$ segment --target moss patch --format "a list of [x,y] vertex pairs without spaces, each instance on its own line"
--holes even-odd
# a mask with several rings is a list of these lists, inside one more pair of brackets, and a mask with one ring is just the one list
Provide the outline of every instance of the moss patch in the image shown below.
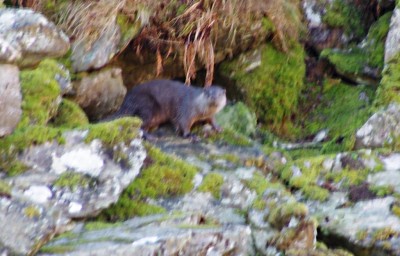
[[256,112],[258,119],[265,124],[275,132],[285,135],[290,135],[288,131],[290,127],[290,118],[297,108],[299,95],[304,85],[303,81],[305,76],[304,49],[298,44],[294,44],[287,54],[279,51],[271,45],[267,44],[261,49],[261,65],[250,72],[245,72],[248,65],[241,57],[229,62],[224,62],[221,66],[221,72],[231,78],[241,90],[245,92],[244,98],[247,105]]
[[400,83],[397,81],[400,81],[400,54],[397,54],[388,62],[384,70],[381,82],[376,94],[375,102],[375,106],[379,107],[380,106],[387,106],[389,103],[394,102],[400,103],[400,94],[398,93],[400,90]]
[[60,187],[63,188],[68,188],[74,191],[75,190],[79,187],[85,187],[94,186],[96,182],[93,178],[89,177],[89,176],[78,173],[70,172],[65,172],[54,182],[54,186]]
[[222,187],[224,181],[223,176],[217,173],[208,173],[204,178],[202,183],[199,187],[198,190],[202,192],[209,192],[215,197],[213,198],[220,199],[221,197],[221,185]]
[[228,128],[246,136],[249,136],[254,134],[256,130],[257,121],[255,113],[251,112],[243,102],[239,102],[231,106],[226,106],[216,117],[218,125],[219,124],[224,128]]
[[17,155],[25,149],[30,147],[32,145],[42,144],[45,142],[54,140],[61,144],[64,143],[64,139],[62,135],[63,131],[62,129],[52,128],[44,126],[38,126],[34,125],[25,128],[21,128],[14,131],[13,134],[2,139],[0,139],[0,171],[4,171],[10,175],[15,175],[20,173],[26,170],[27,168],[25,165],[17,160]]
[[252,144],[251,140],[247,137],[228,128],[225,128],[222,132],[218,133],[213,133],[206,139],[212,142],[219,142],[226,143],[232,145],[247,147],[245,146],[251,146]]
[[308,208],[304,204],[296,202],[287,202],[289,203],[282,204],[275,207],[271,209],[271,211],[268,216],[268,222],[275,227],[279,229],[282,229],[285,225],[286,227],[292,217],[296,217],[300,219],[304,219],[304,218],[308,213]]
[[123,193],[117,203],[102,213],[99,220],[123,220],[135,216],[141,216],[151,214],[164,212],[165,210],[161,207],[146,203],[147,198],[169,197],[180,196],[192,190],[193,188],[192,180],[197,172],[196,168],[173,156],[168,155],[162,152],[158,149],[150,145],[146,145],[148,153],[149,160],[153,163],[145,168],[140,174],[127,188]]
[[57,113],[57,109],[61,99],[60,96],[61,91],[58,83],[55,78],[58,73],[63,72],[57,62],[53,60],[48,59],[41,62],[37,68],[33,70],[25,70],[20,73],[21,89],[23,97],[22,106],[21,105],[23,113],[21,120],[17,127],[18,128],[26,127],[30,125],[46,125],[49,120]]
[[362,13],[357,8],[354,3],[350,1],[340,0],[334,0],[327,10],[326,14],[322,18],[324,23],[331,27],[338,28],[342,28],[348,37],[352,35],[358,37],[362,37],[366,32],[363,25],[362,20]]
[[128,143],[139,135],[139,129],[141,124],[141,120],[137,118],[133,117],[126,117],[118,119],[113,121],[95,124],[89,126],[89,132],[86,138],[85,137],[85,142],[89,142],[95,139],[100,139],[105,145],[112,146],[121,143]]
[[11,194],[11,188],[9,184],[2,180],[0,180],[0,197],[5,196],[10,196]]
[[350,86],[341,82],[333,80],[325,80],[324,86],[321,98],[321,103],[303,118],[299,117],[298,126],[303,128],[302,133],[302,137],[306,137],[311,134],[315,134],[324,129],[328,129],[328,141],[324,143],[321,152],[326,153],[341,151],[348,151],[353,148],[355,140],[355,132],[367,121],[370,116],[371,110],[371,104],[369,99],[373,98],[374,90],[370,88],[361,86]]
[[58,109],[57,115],[56,115],[52,121],[52,125],[56,126],[60,126],[70,128],[75,128],[80,126],[84,126],[89,124],[89,121],[85,113],[79,106],[79,105],[72,101],[65,99],[63,99]]

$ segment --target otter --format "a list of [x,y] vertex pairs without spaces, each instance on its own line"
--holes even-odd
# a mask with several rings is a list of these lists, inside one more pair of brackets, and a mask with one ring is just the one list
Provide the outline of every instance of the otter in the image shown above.
[[190,87],[181,82],[169,80],[154,80],[134,87],[127,93],[121,106],[118,111],[109,118],[113,119],[124,116],[139,116],[143,121],[142,128],[146,133],[162,124],[166,122],[171,122],[174,126],[177,132],[181,132],[183,137],[193,136],[189,132],[193,124],[198,121],[205,121],[211,124],[212,128],[219,132],[222,130],[216,123],[214,115],[218,112],[226,105],[226,93],[225,89],[215,85],[205,88]]

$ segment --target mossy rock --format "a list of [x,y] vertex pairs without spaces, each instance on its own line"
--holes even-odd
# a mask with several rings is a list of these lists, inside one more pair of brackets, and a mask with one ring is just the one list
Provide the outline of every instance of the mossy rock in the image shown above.
[[[340,74],[356,82],[373,85],[376,85],[379,81],[380,77],[384,64],[385,41],[389,28],[391,15],[391,11],[378,19],[370,28],[367,36],[362,46],[352,48],[343,50],[339,49],[325,49],[321,52],[320,57],[328,59],[331,64],[335,66],[336,71]],[[375,70],[375,74],[372,72],[366,70]]]
[[400,90],[400,54],[397,54],[388,62],[384,70],[381,82],[376,94],[375,103],[374,105],[377,107],[382,106],[386,106],[392,102],[400,103],[400,94],[398,93]]
[[217,114],[216,118],[217,122],[221,127],[225,128],[229,128],[233,130],[246,136],[254,135],[255,131],[256,131],[257,121],[255,113],[250,110],[244,103],[240,102],[230,106],[226,106],[221,112]]
[[22,105],[22,110],[23,112],[21,120],[16,129],[33,125],[46,125],[50,119],[56,115],[61,99],[61,89],[56,79],[56,75],[60,72],[64,72],[60,67],[56,61],[48,59],[42,61],[36,69],[32,70],[25,70],[20,73],[21,89],[23,98]]
[[222,175],[217,173],[208,173],[204,178],[202,183],[199,187],[198,190],[202,192],[209,192],[215,197],[213,198],[220,199],[221,197],[221,186],[223,185],[224,179]]
[[326,12],[322,18],[323,22],[330,27],[335,28],[342,28],[347,36],[352,36],[360,38],[366,33],[363,22],[363,16],[361,12],[357,7],[355,3],[351,1],[341,0],[334,0],[330,5]]
[[342,151],[348,151],[353,149],[355,141],[355,132],[369,119],[371,112],[371,104],[374,94],[374,89],[363,86],[354,86],[348,85],[337,80],[326,80],[323,86],[322,96],[320,96],[321,102],[311,111],[303,116],[298,117],[299,126],[302,128],[302,137],[306,137],[317,133],[322,130],[328,130],[328,141],[322,144],[322,153],[328,153]]
[[152,163],[141,171],[139,175],[125,190],[118,201],[108,209],[102,212],[98,219],[111,221],[124,220],[133,217],[165,212],[165,208],[147,203],[146,199],[151,198],[169,198],[179,196],[189,192],[193,189],[193,179],[198,169],[173,156],[167,155],[156,148],[147,144],[146,146],[148,153],[148,161]]
[[220,69],[221,73],[233,80],[237,87],[244,92],[244,101],[256,114],[259,120],[271,129],[281,135],[289,135],[291,115],[296,112],[300,93],[304,85],[303,81],[305,77],[305,66],[304,59],[305,55],[304,50],[300,44],[294,43],[288,53],[281,52],[269,43],[261,48],[261,65],[250,71],[246,71],[249,65],[246,61],[245,55],[240,56],[231,61],[225,62],[221,65]]
[[85,113],[80,107],[77,103],[74,102],[67,99],[63,99],[59,107],[57,114],[53,119],[52,121],[52,125],[56,126],[60,126],[68,128],[75,128],[81,126],[85,126],[89,124],[89,122],[88,118]]
[[304,219],[308,213],[308,209],[307,206],[301,203],[297,202],[288,202],[277,206],[272,209],[268,216],[268,222],[273,226],[279,229],[281,229],[285,226],[287,226],[289,222],[292,217],[295,217],[299,219]]

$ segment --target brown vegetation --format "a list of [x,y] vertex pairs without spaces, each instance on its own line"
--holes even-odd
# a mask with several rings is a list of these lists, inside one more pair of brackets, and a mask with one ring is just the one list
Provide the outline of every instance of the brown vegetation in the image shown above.
[[[268,17],[272,22],[275,28],[274,43],[284,51],[288,51],[288,38],[297,39],[299,35],[300,16],[297,10],[298,0],[210,0],[124,0],[120,1],[98,0],[89,1],[77,0],[71,1],[49,0],[12,0],[20,6],[31,7],[51,15],[53,20],[74,40],[86,43],[88,47],[102,34],[112,28],[116,21],[116,13],[125,14],[133,23],[137,18],[148,23],[134,41],[135,51],[140,54],[142,47],[148,48],[157,55],[157,73],[161,73],[163,68],[163,60],[180,49],[184,49],[183,65],[186,72],[186,84],[194,78],[199,65],[207,70],[205,86],[211,85],[214,71],[214,52],[218,36],[225,35],[226,47],[240,44],[237,39],[239,33],[251,33],[244,30],[251,27],[254,21]],[[49,2],[56,7],[48,11]]]

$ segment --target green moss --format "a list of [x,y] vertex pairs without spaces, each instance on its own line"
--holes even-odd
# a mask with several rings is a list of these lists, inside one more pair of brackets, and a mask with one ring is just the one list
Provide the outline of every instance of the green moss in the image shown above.
[[368,234],[368,230],[359,230],[358,232],[357,230],[356,236],[357,240],[360,240],[361,241],[367,238]]
[[37,206],[29,206],[24,209],[24,211],[25,215],[29,218],[36,218],[40,216],[40,211],[35,207]]
[[371,103],[367,100],[361,100],[359,96],[364,95],[369,99],[373,98],[374,90],[370,88],[361,86],[350,86],[343,83],[336,83],[327,79],[324,84],[324,90],[321,99],[321,103],[304,118],[299,117],[302,124],[304,137],[310,134],[315,134],[322,130],[327,129],[328,131],[329,140],[323,144],[322,153],[328,153],[340,151],[348,151],[353,148],[355,139],[355,132],[367,121],[370,116],[371,108]]
[[196,168],[173,156],[167,155],[156,148],[147,144],[146,146],[148,153],[149,161],[153,163],[144,169],[134,181],[128,186],[120,197],[118,202],[101,214],[100,220],[123,220],[135,216],[141,216],[151,214],[164,212],[166,210],[161,207],[146,203],[146,198],[171,197],[180,196],[192,190],[193,188],[192,180],[197,172]]
[[26,127],[30,125],[46,125],[47,123],[57,112],[58,105],[60,101],[60,96],[61,90],[59,85],[55,78],[57,74],[63,72],[56,61],[48,59],[41,62],[37,68],[33,70],[25,70],[20,73],[21,89],[23,99],[21,107],[23,112],[21,120],[16,128]]
[[261,48],[261,65],[250,72],[245,71],[248,65],[248,63],[242,61],[241,57],[229,62],[224,62],[221,66],[221,72],[233,79],[239,89],[245,92],[244,98],[246,103],[256,114],[259,120],[264,123],[276,133],[289,135],[290,119],[297,108],[299,95],[304,85],[303,81],[305,76],[304,49],[298,44],[294,44],[287,54],[279,51],[269,44]]
[[199,186],[198,190],[202,192],[210,192],[216,199],[220,199],[221,197],[221,187],[223,184],[224,180],[222,175],[217,173],[212,173],[214,172],[207,174],[204,178],[202,184]]
[[370,190],[379,197],[384,197],[390,195],[392,195],[395,191],[394,187],[392,186],[370,186],[369,189]]
[[123,225],[123,223],[112,223],[97,221],[93,221],[89,222],[86,222],[85,225],[84,229],[89,231],[94,230],[98,230],[110,228],[117,227],[119,227]]
[[289,203],[282,204],[272,208],[270,213],[268,216],[268,222],[273,226],[279,229],[281,229],[288,224],[291,218],[294,217],[302,219],[303,218],[308,214],[308,208],[304,204],[297,202],[287,202]]
[[105,145],[112,146],[117,144],[122,143],[128,144],[130,141],[138,136],[141,123],[140,119],[133,117],[126,117],[118,119],[113,121],[95,124],[89,126],[89,132],[84,141],[89,142],[95,139],[100,139]]
[[70,252],[71,252],[74,250],[75,246],[71,245],[58,245],[50,246],[44,245],[46,246],[41,247],[39,253],[52,254],[64,254]]
[[121,49],[125,48],[128,44],[139,32],[142,26],[141,21],[140,19],[136,19],[135,21],[131,21],[128,17],[127,15],[120,13],[117,16],[117,24],[119,25],[120,29],[122,35],[119,44],[119,48]]
[[328,190],[315,185],[310,185],[312,186],[306,186],[300,189],[305,197],[312,200],[322,201],[326,201],[328,198],[330,194]]
[[220,133],[215,133],[211,134],[208,138],[209,141],[214,142],[218,141],[221,142],[225,142],[232,145],[241,146],[245,147],[246,146],[251,146],[252,144],[250,139],[228,128],[226,128]]
[[54,182],[54,186],[60,187],[63,188],[68,188],[74,191],[75,190],[79,187],[92,187],[95,185],[96,181],[92,178],[86,175],[80,174],[81,173],[67,172],[62,173],[59,178]]
[[265,177],[260,173],[256,172],[255,171],[252,178],[248,180],[242,180],[243,183],[250,189],[255,191],[258,196],[262,195],[266,189],[270,188],[277,189],[281,189],[282,191],[286,191],[284,186],[281,183],[277,182],[271,182]]
[[362,183],[366,181],[367,177],[368,177],[369,171],[365,169],[363,170],[353,170],[345,169],[338,172],[331,173],[327,174],[325,178],[328,180],[331,180],[336,183],[340,183],[342,187],[348,188],[351,186],[361,185]]
[[84,126],[89,124],[89,121],[85,113],[79,106],[79,105],[72,101],[65,99],[63,99],[58,109],[57,115],[56,115],[52,121],[52,125],[57,126],[59,126],[71,128],[75,128],[80,126]]
[[392,213],[396,215],[396,216],[400,218],[400,206],[395,204],[391,209]]
[[10,196],[11,194],[11,188],[9,184],[2,180],[0,180],[0,197],[5,196]]
[[400,83],[397,81],[400,81],[400,54],[396,54],[393,58],[389,60],[384,70],[380,85],[377,91],[375,101],[375,106],[379,107],[380,106],[387,106],[389,103],[394,102],[400,103],[400,94],[398,93],[400,90]]
[[216,119],[218,124],[219,124],[224,128],[228,128],[243,135],[248,136],[252,135],[256,132],[257,120],[255,114],[248,109],[241,101],[231,106],[226,106],[221,112],[217,114]]
[[25,128],[20,128],[14,131],[11,135],[4,138],[0,140],[0,170],[5,172],[11,175],[15,175],[24,172],[28,168],[22,163],[17,160],[17,155],[25,149],[33,145],[41,144],[45,142],[54,140],[61,144],[64,143],[64,139],[62,135],[63,131],[62,129],[59,129],[42,126],[33,125]]
[[338,73],[345,74],[352,74],[356,75],[361,74],[364,68],[368,62],[368,55],[366,55],[365,51],[361,49],[357,48],[353,48],[347,51],[343,51],[336,49],[325,49],[321,52],[320,57],[328,59],[330,63],[334,65]]
[[379,18],[375,23],[371,25],[369,32],[362,47],[353,47],[347,50],[331,49],[324,49],[321,53],[320,57],[328,59],[330,63],[334,65],[338,73],[346,75],[350,75],[357,76],[363,73],[366,66],[373,68],[378,68],[379,72],[383,69],[384,61],[384,55],[385,41],[389,28],[391,12],[389,12]]
[[364,27],[362,21],[362,13],[357,9],[356,4],[350,1],[340,0],[334,0],[327,10],[326,14],[322,18],[323,22],[331,27],[338,28],[342,28],[348,36],[353,35],[357,37],[362,37],[365,33]]
[[367,62],[369,66],[373,67],[377,67],[382,71],[384,63],[385,41],[389,29],[392,12],[388,12],[382,16],[373,24],[371,26],[366,39],[367,44],[366,49],[366,56],[368,57]]

